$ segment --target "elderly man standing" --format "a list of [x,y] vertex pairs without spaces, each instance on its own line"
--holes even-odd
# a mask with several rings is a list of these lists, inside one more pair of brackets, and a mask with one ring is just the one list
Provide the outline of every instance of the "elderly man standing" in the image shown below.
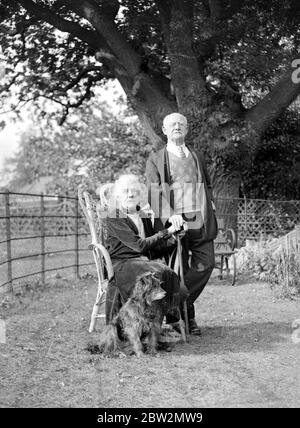
[[[201,331],[196,322],[195,315],[194,302],[203,290],[209,279],[215,264],[213,241],[217,235],[217,224],[214,212],[214,205],[211,185],[204,159],[200,153],[186,146],[185,140],[188,130],[187,118],[180,113],[171,113],[164,118],[162,130],[167,137],[167,145],[162,149],[150,155],[147,161],[146,172],[149,194],[149,202],[156,215],[166,222],[173,224],[177,228],[187,222],[188,230],[182,241],[183,252],[182,253],[185,284],[190,292],[187,301],[187,306],[190,334],[201,335]],[[173,327],[177,329],[176,322]]]

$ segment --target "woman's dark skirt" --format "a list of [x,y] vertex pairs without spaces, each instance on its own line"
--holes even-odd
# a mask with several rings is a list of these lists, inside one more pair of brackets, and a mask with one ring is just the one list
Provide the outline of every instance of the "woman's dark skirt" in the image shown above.
[[162,301],[163,313],[176,316],[178,312],[180,297],[179,293],[180,289],[178,278],[174,271],[172,270],[162,262],[158,260],[154,261],[149,260],[147,257],[141,256],[142,257],[116,261],[113,264],[115,276],[108,286],[106,300],[106,322],[109,323],[115,314],[119,311],[121,304],[129,298],[138,276],[148,272],[153,272],[157,278],[162,281],[161,287],[168,293]]

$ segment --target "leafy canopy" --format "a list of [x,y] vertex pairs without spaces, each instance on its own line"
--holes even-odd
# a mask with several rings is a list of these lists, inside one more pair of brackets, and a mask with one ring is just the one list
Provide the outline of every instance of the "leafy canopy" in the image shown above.
[[143,176],[145,160],[149,153],[150,147],[133,112],[123,107],[116,116],[107,104],[102,102],[99,109],[99,101],[96,96],[97,103],[92,103],[86,107],[81,107],[74,113],[69,115],[63,126],[57,127],[52,121],[52,126],[45,131],[45,126],[37,124],[29,129],[22,137],[19,150],[12,158],[8,159],[6,169],[13,177],[9,185],[10,190],[17,190],[26,184],[31,184],[46,176],[52,178],[48,185],[48,191],[63,194],[67,191],[75,194],[79,185],[83,185],[94,191],[102,183],[114,181],[120,173],[130,172]]
[[[70,109],[90,100],[96,86],[115,76],[112,68],[108,66],[105,55],[102,55],[96,40],[99,35],[88,21],[75,12],[71,2],[61,0],[32,2],[28,12],[22,5],[29,2],[1,0],[0,5],[2,65],[6,76],[1,81],[1,91],[2,111],[20,108],[29,101],[37,103],[40,98],[56,100],[57,106],[55,113],[63,123]],[[229,19],[223,20],[215,25],[215,34],[210,34],[210,27],[205,32],[210,12],[208,0],[194,0],[193,40],[195,53],[201,60],[205,59],[206,74],[212,87],[220,80],[229,83],[232,90],[242,94],[242,100],[245,107],[251,106],[272,86],[277,75],[293,59],[297,57],[300,37],[299,16],[300,7],[298,0],[271,0],[247,1],[222,0],[220,18],[229,15]],[[93,2],[103,7],[104,12],[112,14],[118,30],[127,42],[142,58],[141,68],[151,75],[171,80],[170,58],[162,32],[161,20],[158,11],[159,1],[147,0],[125,0],[107,2],[100,0]],[[61,31],[53,26],[63,29],[68,29],[59,23],[58,18],[76,24],[86,32],[83,36],[84,42],[75,36],[76,31],[70,26],[70,32]],[[34,13],[37,7],[48,7],[44,11],[44,19]],[[165,88],[168,97],[174,100],[174,93],[168,84]],[[14,94],[8,103],[7,94]],[[40,114],[45,115],[45,110],[39,108]],[[166,5],[172,0],[165,0]],[[239,9],[238,3],[243,4]]]

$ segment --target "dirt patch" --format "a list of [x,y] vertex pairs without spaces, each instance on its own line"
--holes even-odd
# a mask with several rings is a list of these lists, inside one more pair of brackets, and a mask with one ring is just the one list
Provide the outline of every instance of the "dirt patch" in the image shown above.
[[236,287],[231,287],[213,278],[197,303],[197,320],[203,331],[202,337],[190,336],[188,344],[176,340],[172,352],[161,351],[157,357],[146,356],[140,360],[134,356],[110,358],[88,352],[88,344],[97,344],[97,332],[88,334],[89,318],[95,296],[96,281],[90,279],[74,282],[58,279],[50,287],[21,296],[2,300],[0,317],[6,321],[7,344],[0,344],[0,407],[208,407],[298,407],[300,399],[299,382],[299,357],[300,343],[292,339],[294,320],[300,318],[300,301],[276,300],[268,285],[249,281],[239,282]]

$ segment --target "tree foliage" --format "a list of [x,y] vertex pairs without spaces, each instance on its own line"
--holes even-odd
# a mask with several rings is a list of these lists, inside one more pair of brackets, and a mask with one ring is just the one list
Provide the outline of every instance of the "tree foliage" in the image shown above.
[[142,176],[145,168],[145,160],[149,153],[150,147],[135,116],[128,109],[116,116],[105,104],[99,109],[94,103],[87,107],[82,107],[74,114],[69,115],[63,126],[59,128],[53,125],[51,131],[45,132],[43,126],[37,125],[25,132],[21,141],[19,151],[7,161],[7,169],[13,177],[8,187],[12,190],[17,190],[25,184],[31,184],[46,176],[51,176],[52,180],[47,185],[48,191],[63,194],[67,192],[76,194],[78,186],[82,185],[94,191],[100,184],[113,181],[121,173],[131,172]]
[[242,186],[243,194],[250,198],[281,200],[300,200],[300,149],[299,126],[299,113],[296,111],[287,111],[273,124],[265,134],[255,156],[242,176]]
[[[131,105],[136,112],[152,145],[156,146],[162,144],[161,125],[164,114],[178,110],[187,116],[190,124],[189,142],[206,153],[215,185],[225,195],[236,196],[241,182],[242,172],[260,149],[261,137],[300,93],[300,79],[292,79],[292,75],[299,77],[291,62],[299,56],[299,18],[300,4],[297,0],[196,0],[0,0],[1,31],[0,36],[6,76],[2,79],[1,96],[3,110],[15,109],[31,101],[39,105],[39,114],[58,116],[61,124],[72,110],[90,101],[97,86],[108,79],[117,78],[121,84]],[[40,99],[55,100],[58,107],[49,111],[41,106]],[[7,98],[7,94],[14,94],[13,98]]]

